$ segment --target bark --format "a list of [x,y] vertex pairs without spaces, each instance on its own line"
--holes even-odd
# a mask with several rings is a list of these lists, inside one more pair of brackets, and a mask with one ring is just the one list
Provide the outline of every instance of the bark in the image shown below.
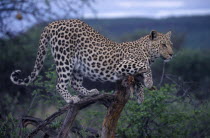
[[108,109],[107,113],[104,119],[102,129],[101,138],[114,138],[118,120],[122,111],[130,96],[130,92],[134,91],[133,90],[134,78],[130,76],[126,79],[128,80],[121,81],[123,82],[118,83],[117,87],[116,97],[112,104],[111,105]]

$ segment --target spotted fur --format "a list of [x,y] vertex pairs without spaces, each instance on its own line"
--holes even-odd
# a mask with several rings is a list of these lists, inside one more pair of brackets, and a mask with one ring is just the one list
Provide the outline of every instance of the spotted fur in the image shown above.
[[[27,85],[33,81],[39,73],[42,67],[47,51],[48,44],[50,44],[53,57],[55,61],[58,78],[56,88],[67,103],[71,102],[76,103],[81,99],[77,96],[72,96],[67,89],[68,84],[79,93],[85,96],[91,96],[99,93],[97,89],[88,90],[82,86],[83,78],[84,76],[92,80],[105,82],[106,81],[116,82],[118,80],[122,79],[128,75],[135,75],[142,74],[144,86],[148,88],[151,88],[153,84],[150,65],[156,58],[161,56],[165,60],[171,59],[173,53],[170,38],[171,32],[164,34],[154,31],[153,30],[150,34],[135,41],[130,42],[118,43],[112,41],[100,34],[81,20],[73,19],[71,20],[62,20],[53,22],[45,27],[40,39],[38,52],[34,68],[30,75],[24,79],[19,79],[20,70],[14,71],[11,75],[12,82],[18,85]],[[143,86],[141,83],[139,95],[141,102],[143,97]]]

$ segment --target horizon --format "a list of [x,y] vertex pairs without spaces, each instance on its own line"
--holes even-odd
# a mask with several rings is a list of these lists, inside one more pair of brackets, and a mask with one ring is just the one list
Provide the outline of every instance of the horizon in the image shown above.
[[110,20],[114,19],[112,20],[119,19],[143,19],[158,20],[166,19],[175,18],[185,18],[186,16],[186,18],[190,17],[188,18],[193,17],[205,17],[210,16],[210,12],[209,14],[197,15],[185,15],[175,16],[171,16],[156,18],[152,17],[140,16],[131,16],[115,17],[93,17],[83,18],[85,17],[79,18],[71,18],[74,19],[79,19],[83,20],[84,18],[84,20],[88,19],[89,21],[89,19],[98,20],[96,19],[101,20],[107,20],[105,19]]

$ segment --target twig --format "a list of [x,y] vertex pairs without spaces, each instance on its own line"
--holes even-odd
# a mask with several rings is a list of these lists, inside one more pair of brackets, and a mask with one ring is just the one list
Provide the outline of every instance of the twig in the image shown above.
[[31,132],[28,136],[28,138],[31,138],[35,135],[41,130],[45,128],[45,126],[52,122],[55,118],[61,115],[65,112],[66,112],[69,107],[67,106],[64,107],[50,116],[37,126],[37,128]]
[[191,89],[191,87],[185,88],[184,88],[183,84],[184,86],[185,82],[183,82],[180,84],[171,78],[169,74],[168,74],[166,75],[165,75],[167,79],[171,81],[175,84],[176,84],[177,87],[183,91],[183,94],[177,98],[171,101],[166,101],[166,103],[172,103],[177,101],[181,98],[183,98],[189,95],[186,94],[188,94],[190,89]]
[[37,93],[36,93],[32,100],[28,109],[26,113],[24,114],[28,114],[34,103],[36,96],[37,98]]
[[165,74],[165,66],[166,62],[163,62],[162,75],[161,74],[160,84],[159,82],[158,87],[160,87],[163,81]]
[[[43,120],[39,118],[37,118],[30,116],[23,116],[25,117],[21,117],[23,118],[21,119],[23,127],[27,127],[29,124],[34,126],[37,127],[41,122],[42,124]],[[74,133],[81,135],[80,131],[83,130],[86,132],[90,133],[91,134],[93,135],[91,136],[98,137],[99,137],[99,135],[98,131],[92,128],[84,128],[84,127],[79,125],[79,126],[77,125],[75,126],[73,126],[71,130]],[[47,136],[56,137],[57,136],[57,132],[54,130],[46,126],[40,131],[42,131],[46,134],[44,135]]]
[[36,93],[31,102],[29,107],[25,113],[24,111],[20,118],[19,123],[20,128],[19,129],[19,136],[22,137],[23,137],[22,131],[23,125],[22,124],[22,120],[23,116],[27,115],[32,107],[34,103],[35,99],[37,95],[37,93]]
[[99,132],[96,130],[92,128],[86,128],[82,126],[76,127],[78,126],[73,126],[71,130],[71,132],[75,133],[81,136],[82,136],[81,132],[79,131],[84,130],[86,132],[90,133],[91,135],[87,137],[92,137],[96,138],[94,137],[99,137]]
[[[21,118],[22,122],[22,126],[25,127],[30,124],[37,127],[39,124],[43,122],[43,120],[42,119],[29,116],[25,116]],[[52,129],[46,126],[42,128],[41,131],[43,131],[45,134],[45,136],[49,136],[53,137],[57,136],[57,132],[56,132]]]

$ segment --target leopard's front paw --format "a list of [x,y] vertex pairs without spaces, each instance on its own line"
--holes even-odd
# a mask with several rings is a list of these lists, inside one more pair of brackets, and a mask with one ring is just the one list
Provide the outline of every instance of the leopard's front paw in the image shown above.
[[140,105],[141,104],[144,102],[144,89],[142,87],[139,92],[136,96],[137,96],[137,101]]
[[100,92],[96,89],[92,89],[91,91],[90,89],[89,96],[91,96],[98,95],[99,93]]
[[144,101],[144,97],[137,96],[137,100],[138,104],[142,104]]
[[153,85],[153,81],[152,78],[148,77],[145,77],[144,79],[144,83],[145,87],[150,89],[150,87],[151,89]]
[[73,103],[74,104],[79,102],[80,100],[81,99],[77,96],[72,96],[71,98],[66,100],[67,103]]

